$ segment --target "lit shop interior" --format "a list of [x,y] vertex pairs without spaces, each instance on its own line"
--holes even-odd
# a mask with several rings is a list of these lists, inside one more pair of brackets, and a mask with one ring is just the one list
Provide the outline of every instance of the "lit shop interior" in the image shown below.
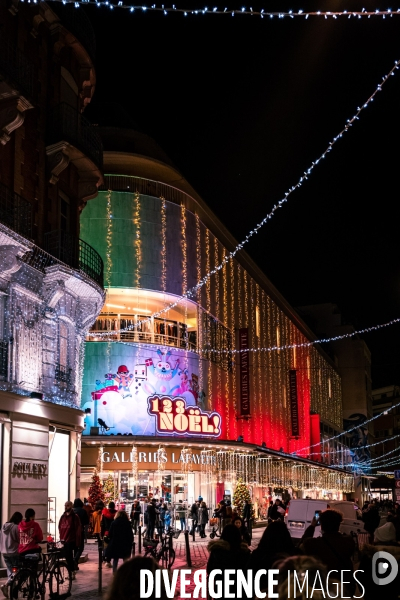
[[178,440],[170,438],[135,441],[134,445],[123,436],[114,436],[113,440],[82,440],[81,494],[86,497],[95,470],[102,481],[113,482],[107,487],[112,491],[107,499],[124,505],[129,510],[135,498],[163,498],[174,507],[182,500],[190,504],[200,496],[204,498],[209,508],[213,510],[220,499],[232,499],[239,478],[249,487],[257,518],[264,519],[269,502],[278,498],[288,501],[292,498],[346,499],[354,496],[354,477],[346,471],[316,465],[310,461],[285,459],[278,453],[240,442],[229,442],[229,447],[222,441],[205,443],[205,440],[193,439]]
[[[91,335],[90,341],[97,341],[102,339],[102,334],[107,334],[107,339],[116,340],[135,341],[192,350],[197,350],[198,307],[194,302],[180,300],[179,304],[166,310],[165,309],[176,301],[176,297],[170,294],[147,290],[111,288],[107,291],[107,300],[100,315],[90,331],[94,333],[98,332],[100,336]],[[152,315],[162,313],[158,316]]]

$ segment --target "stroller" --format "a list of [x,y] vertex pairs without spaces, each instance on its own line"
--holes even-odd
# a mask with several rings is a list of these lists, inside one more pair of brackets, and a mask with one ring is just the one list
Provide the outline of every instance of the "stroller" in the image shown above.
[[222,534],[218,533],[221,529],[220,527],[220,523],[218,523],[218,518],[214,516],[210,520],[210,525],[212,525],[212,529],[210,533],[209,534],[210,539],[214,539],[215,537],[219,538]]

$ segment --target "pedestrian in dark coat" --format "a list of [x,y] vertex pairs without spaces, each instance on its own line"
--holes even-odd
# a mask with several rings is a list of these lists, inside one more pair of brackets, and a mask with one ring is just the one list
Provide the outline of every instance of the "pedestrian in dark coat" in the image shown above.
[[362,520],[364,523],[364,528],[370,535],[371,542],[373,541],[374,531],[379,527],[380,523],[380,516],[378,508],[372,501],[368,506],[366,510],[363,510],[362,516]]
[[253,551],[246,565],[246,569],[252,569],[254,577],[258,570],[263,569],[267,569],[267,574],[261,576],[260,581],[260,590],[268,588],[268,569],[271,569],[275,561],[298,554],[286,525],[282,520],[272,521],[264,531],[257,548]]
[[158,512],[156,508],[156,500],[153,498],[151,502],[147,505],[147,510],[146,512],[148,516],[148,524],[147,528],[146,537],[147,539],[152,540],[153,538]]
[[106,565],[106,567],[111,568],[110,560],[106,558],[105,552],[108,542],[108,538],[109,530],[117,512],[115,509],[115,505],[114,502],[110,502],[107,508],[103,508],[101,515],[101,536],[103,540],[104,553],[104,557]]
[[136,535],[139,524],[140,520],[141,510],[140,502],[136,499],[133,504],[130,517],[134,533]]
[[[230,523],[224,527],[220,539],[216,541],[211,541],[208,545],[208,549],[210,553],[207,565],[207,575],[215,569],[219,569],[223,572],[215,576],[215,581],[222,581],[222,598],[225,598],[224,581],[224,571],[230,569],[234,570],[236,573],[246,565],[250,552],[247,544],[243,543],[241,539],[241,535],[239,529]],[[231,575],[231,579],[234,583],[230,589],[236,589],[235,577]],[[210,595],[210,599],[215,596]]]
[[65,511],[60,518],[58,527],[59,529],[59,535],[60,539],[63,543],[64,556],[68,566],[72,573],[72,579],[75,579],[75,573],[76,567],[74,559],[74,554],[77,548],[79,548],[81,542],[82,530],[80,520],[73,510],[73,504],[70,500],[65,503]]
[[133,540],[133,531],[127,514],[124,510],[120,510],[116,513],[115,518],[111,524],[108,534],[108,544],[105,553],[106,558],[109,562],[113,559],[112,567],[114,574],[117,569],[119,559],[128,560],[131,556]]
[[191,507],[189,516],[192,520],[192,526],[189,534],[194,534],[192,533],[196,530],[198,523],[199,512],[199,507],[198,502],[194,502]]
[[88,514],[81,499],[78,498],[74,500],[73,509],[74,513],[78,516],[81,524],[81,531],[82,531],[80,543],[76,548],[74,553],[75,569],[77,572],[79,569],[79,560],[82,554],[84,549],[85,537],[84,535],[85,529],[89,523],[89,519]]
[[200,531],[200,537],[204,538],[207,537],[205,533],[205,527],[209,520],[207,506],[205,501],[201,501],[198,511],[198,523]]

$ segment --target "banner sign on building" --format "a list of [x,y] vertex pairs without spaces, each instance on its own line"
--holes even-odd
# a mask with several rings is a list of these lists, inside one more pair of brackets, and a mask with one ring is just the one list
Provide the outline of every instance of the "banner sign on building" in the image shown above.
[[156,430],[158,434],[169,434],[218,437],[221,432],[221,416],[215,412],[212,413],[203,411],[200,408],[186,405],[186,401],[182,398],[175,398],[168,396],[154,395],[148,398],[148,413],[156,418]]
[[240,377],[240,416],[250,416],[250,380],[249,357],[249,351],[241,351],[249,348],[249,339],[248,328],[243,328],[239,330],[239,346],[240,354],[239,352],[240,359],[239,363]]
[[297,370],[289,370],[289,394],[290,404],[291,426],[291,437],[300,437],[299,421],[298,406],[297,383]]

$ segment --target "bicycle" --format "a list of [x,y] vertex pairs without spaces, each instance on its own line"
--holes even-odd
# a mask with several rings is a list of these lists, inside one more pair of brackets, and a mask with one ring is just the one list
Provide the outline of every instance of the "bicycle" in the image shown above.
[[[145,552],[144,556],[152,556],[159,563],[161,559],[162,567],[167,569],[171,569],[175,561],[175,551],[173,545],[172,538],[177,539],[182,531],[180,530],[175,530],[170,527],[166,533],[160,535],[160,541],[146,540],[144,543]],[[161,546],[159,550],[156,549],[161,541]]]
[[[35,600],[45,595],[46,587],[46,583],[49,583],[50,598],[67,598],[71,595],[72,581],[72,574],[66,562],[60,559],[62,552],[62,545],[59,543],[48,543],[48,552],[43,554],[34,553],[23,556],[19,560],[19,564],[13,568],[12,573],[7,583],[10,588],[10,598],[13,600],[25,599],[26,600]],[[42,564],[38,563],[42,557]]]

